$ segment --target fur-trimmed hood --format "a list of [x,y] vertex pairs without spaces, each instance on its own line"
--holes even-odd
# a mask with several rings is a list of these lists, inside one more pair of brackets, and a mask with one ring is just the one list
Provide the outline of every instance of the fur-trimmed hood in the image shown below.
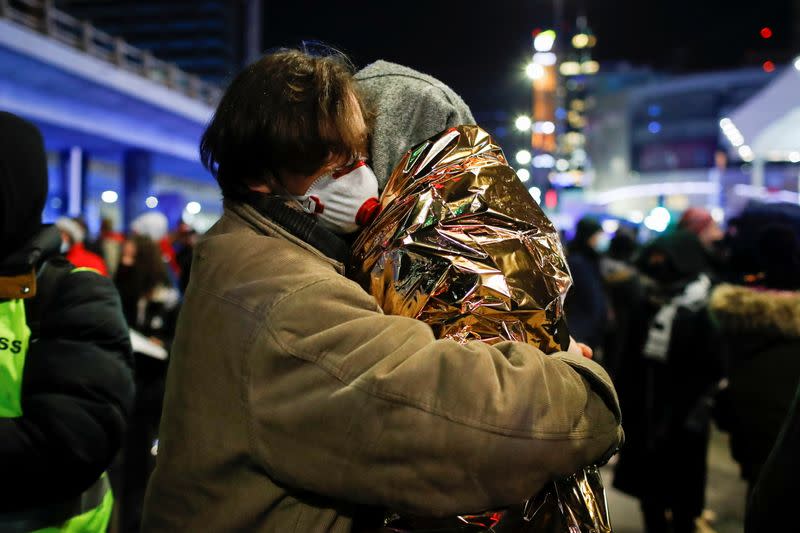
[[800,338],[800,292],[763,290],[747,287],[723,284],[714,289],[710,297],[709,308],[715,321],[725,333],[754,333],[783,338]]

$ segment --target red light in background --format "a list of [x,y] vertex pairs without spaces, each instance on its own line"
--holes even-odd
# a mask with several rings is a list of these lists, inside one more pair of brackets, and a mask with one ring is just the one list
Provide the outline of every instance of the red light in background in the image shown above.
[[556,207],[558,203],[558,194],[556,190],[550,188],[545,194],[545,206],[550,209],[552,209]]
[[536,28],[531,31],[532,37],[536,37],[542,31],[541,28]]
[[766,72],[769,73],[774,71],[775,69],[775,64],[771,61],[767,60],[769,61],[765,61],[762,65],[762,69]]
[[773,34],[773,31],[768,27],[764,27],[760,30],[760,34],[762,38],[767,39],[771,38]]

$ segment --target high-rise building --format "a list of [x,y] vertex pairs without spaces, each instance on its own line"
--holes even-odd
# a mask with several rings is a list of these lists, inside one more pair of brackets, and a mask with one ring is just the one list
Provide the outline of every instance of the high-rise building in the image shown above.
[[121,37],[134,46],[149,51],[156,58],[176,64],[179,68],[197,75],[208,81],[222,85],[244,65],[258,55],[261,45],[261,0],[163,0],[56,0],[57,7],[78,18],[89,20],[98,28],[116,37]]

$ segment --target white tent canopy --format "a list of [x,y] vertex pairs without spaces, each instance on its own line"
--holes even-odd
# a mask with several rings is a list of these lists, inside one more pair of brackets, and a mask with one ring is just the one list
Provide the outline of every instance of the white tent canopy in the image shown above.
[[729,118],[740,134],[745,146],[752,150],[752,158],[759,160],[772,160],[783,161],[800,159],[800,71],[792,65],[783,70],[772,82],[730,114]]

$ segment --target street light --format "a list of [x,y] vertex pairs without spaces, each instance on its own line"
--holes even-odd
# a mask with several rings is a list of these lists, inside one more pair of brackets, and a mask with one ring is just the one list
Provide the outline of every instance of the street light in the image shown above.
[[536,168],[552,168],[555,164],[555,160],[553,156],[545,153],[546,154],[540,154],[534,157],[533,158],[533,166]]
[[549,52],[552,48],[555,42],[556,32],[552,30],[547,30],[539,33],[534,39],[534,47],[536,51],[541,52]]
[[101,193],[101,200],[105,203],[113,204],[113,203],[117,202],[118,198],[118,193],[112,190],[106,190]]
[[667,229],[671,220],[671,216],[668,210],[663,207],[655,207],[645,219],[644,223],[647,228],[660,233]]
[[517,117],[515,121],[515,126],[517,130],[524,132],[530,130],[532,122],[530,118],[526,115],[522,115]]
[[532,158],[531,154],[528,150],[524,150],[524,149],[517,152],[516,156],[516,160],[519,164],[524,165],[529,164]]
[[599,70],[600,67],[598,62],[593,60],[592,60],[581,63],[581,71],[585,74],[596,74]]
[[550,66],[554,65],[557,61],[557,57],[555,53],[551,52],[538,52],[533,54],[533,60],[534,64],[545,66]]
[[561,74],[565,76],[574,76],[580,74],[581,70],[581,64],[575,61],[566,61],[561,64],[559,69]]
[[545,70],[543,65],[535,63],[529,63],[526,67],[525,71],[528,78],[532,80],[538,80],[545,76]]
[[538,121],[532,125],[535,133],[541,133],[547,135],[549,135],[555,132],[555,124],[551,121]]
[[584,33],[580,33],[575,35],[572,39],[572,43],[575,48],[580,49],[585,48],[589,43],[589,35]]

